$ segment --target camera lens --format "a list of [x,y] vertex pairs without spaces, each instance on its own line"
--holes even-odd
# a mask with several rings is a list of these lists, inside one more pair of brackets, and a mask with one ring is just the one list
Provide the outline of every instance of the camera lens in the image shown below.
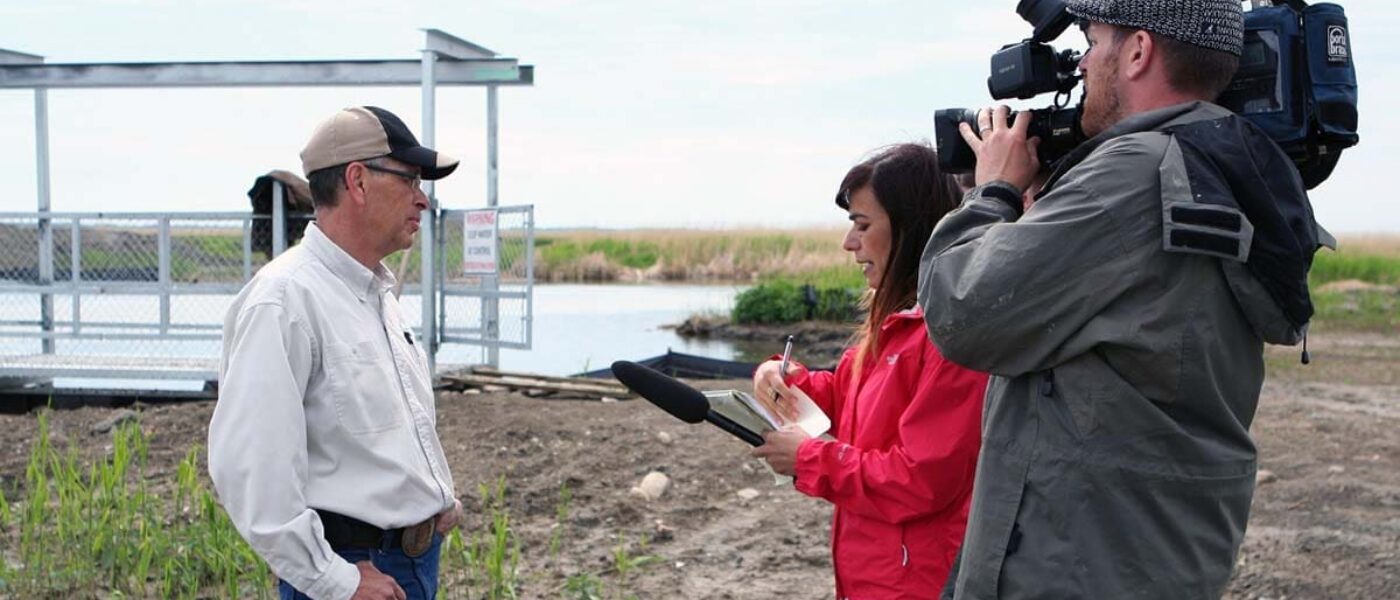
[[[1065,108],[1049,107],[1031,111],[1032,118],[1027,131],[1027,137],[1040,137],[1040,142],[1037,151],[1041,163],[1047,166],[1065,155],[1086,140],[1079,123],[1080,110],[1078,106]],[[956,174],[971,172],[976,166],[976,155],[963,139],[958,127],[960,123],[967,123],[974,132],[978,130],[977,111],[965,108],[950,108],[936,111],[934,119],[935,140],[940,166],[946,172]],[[1017,113],[1013,111],[1008,116],[1008,122],[1014,122]]]
[[967,123],[975,132],[977,128],[976,111],[964,107],[936,110],[934,119],[935,141],[940,167],[944,172],[956,174],[969,172],[975,167],[976,156],[961,135],[959,128],[959,123]]

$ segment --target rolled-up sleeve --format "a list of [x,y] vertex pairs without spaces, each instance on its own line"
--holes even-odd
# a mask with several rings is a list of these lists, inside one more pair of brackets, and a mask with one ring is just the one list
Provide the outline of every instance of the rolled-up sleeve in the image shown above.
[[303,323],[291,319],[283,307],[272,302],[243,306],[226,332],[225,352],[221,365],[219,396],[209,428],[208,461],[210,475],[220,501],[238,530],[277,575],[313,599],[350,599],[359,583],[358,569],[335,553],[326,541],[318,515],[307,505],[304,490],[308,468],[306,427],[303,400],[314,363],[312,337]]

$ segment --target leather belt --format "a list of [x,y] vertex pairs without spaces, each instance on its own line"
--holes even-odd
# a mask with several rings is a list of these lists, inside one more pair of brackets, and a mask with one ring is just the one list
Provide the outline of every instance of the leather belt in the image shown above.
[[432,546],[435,520],[433,516],[418,524],[400,528],[383,529],[355,518],[326,510],[315,509],[322,522],[326,540],[334,548],[367,548],[385,550],[398,548],[411,558],[422,556]]

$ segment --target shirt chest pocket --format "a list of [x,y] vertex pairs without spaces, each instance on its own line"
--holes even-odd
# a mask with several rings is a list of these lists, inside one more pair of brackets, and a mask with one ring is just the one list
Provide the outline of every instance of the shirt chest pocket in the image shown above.
[[350,434],[366,434],[397,428],[403,421],[403,394],[392,357],[371,340],[351,344],[329,343],[325,346],[324,367],[332,403],[341,426]]

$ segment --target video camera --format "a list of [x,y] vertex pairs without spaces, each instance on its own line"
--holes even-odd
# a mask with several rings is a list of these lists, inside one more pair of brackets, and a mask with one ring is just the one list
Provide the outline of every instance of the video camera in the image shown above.
[[[1308,190],[1328,179],[1343,150],[1357,144],[1357,85],[1346,16],[1340,5],[1324,3],[1309,6],[1300,0],[1284,0],[1276,6],[1259,6],[1270,2],[1255,0],[1255,7],[1244,14],[1244,43],[1239,69],[1217,102],[1256,124],[1292,158]],[[1054,105],[1033,111],[1027,136],[1041,138],[1037,152],[1043,164],[1051,165],[1087,139],[1080,126],[1081,103],[1069,107],[1070,94],[1081,79],[1077,72],[1081,54],[1069,50],[1057,51],[1047,43],[1058,37],[1075,21],[1062,0],[1020,0],[1015,12],[1034,27],[1031,38],[1005,46],[992,56],[988,87],[993,99],[1028,99],[1044,93],[1055,92]],[[965,122],[977,130],[975,109],[955,108],[935,111],[934,125],[940,165],[947,173],[965,173],[974,169],[976,157],[959,132],[958,125]]]

